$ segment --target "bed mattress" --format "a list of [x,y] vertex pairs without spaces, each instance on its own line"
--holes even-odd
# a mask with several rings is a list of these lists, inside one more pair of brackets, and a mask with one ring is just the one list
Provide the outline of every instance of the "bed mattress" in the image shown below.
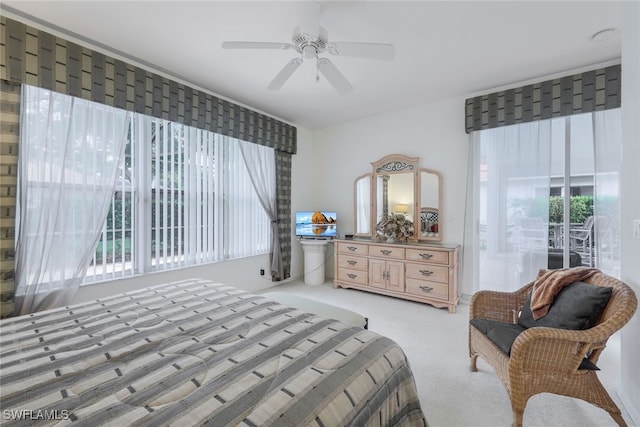
[[393,341],[378,334],[306,312],[230,286],[203,279],[192,279],[159,285],[94,301],[0,321],[0,401],[2,425],[35,425],[192,426],[199,425],[222,426],[379,426],[384,425],[427,426],[417,395],[414,378],[402,349]]

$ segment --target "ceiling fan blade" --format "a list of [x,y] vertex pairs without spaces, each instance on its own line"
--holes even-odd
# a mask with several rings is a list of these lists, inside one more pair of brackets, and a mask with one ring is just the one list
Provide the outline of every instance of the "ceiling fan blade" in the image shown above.
[[298,58],[294,58],[279,72],[267,87],[270,90],[279,90],[282,86],[298,68],[302,63],[302,59]]
[[330,53],[340,56],[345,56],[367,58],[385,60],[389,60],[393,59],[396,50],[392,44],[372,43],[348,42],[332,42],[334,43],[329,43],[327,47]]
[[222,48],[225,49],[280,49],[285,50],[290,48],[294,48],[294,46],[288,43],[272,42],[256,42],[234,41],[228,41],[222,43]]
[[329,59],[325,58],[318,58],[318,66],[319,70],[331,85],[341,94],[345,94],[353,90],[353,86],[349,82],[344,76],[335,66]]

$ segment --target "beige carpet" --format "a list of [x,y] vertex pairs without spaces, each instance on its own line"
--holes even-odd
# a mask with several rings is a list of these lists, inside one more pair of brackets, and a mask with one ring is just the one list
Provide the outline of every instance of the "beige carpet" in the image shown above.
[[[492,370],[481,358],[478,362],[478,373],[470,372],[467,342],[468,305],[462,303],[455,314],[449,314],[446,309],[437,309],[431,306],[354,290],[334,289],[331,283],[311,287],[298,280],[269,289],[288,292],[355,311],[369,318],[369,329],[392,338],[401,345],[407,355],[414,373],[424,413],[431,427],[511,427],[512,415],[507,394]],[[530,399],[524,414],[524,426],[529,427],[602,427],[617,426],[605,411],[580,400],[549,394],[540,394]],[[601,380],[623,412],[624,417],[630,427],[634,425],[625,411],[617,395],[619,384],[619,338],[616,334],[610,341],[599,362]]]

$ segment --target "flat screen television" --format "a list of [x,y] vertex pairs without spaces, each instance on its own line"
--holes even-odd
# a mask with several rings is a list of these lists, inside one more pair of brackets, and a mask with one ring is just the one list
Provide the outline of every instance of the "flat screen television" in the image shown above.
[[296,236],[302,238],[311,238],[328,239],[337,237],[337,216],[336,212],[328,211],[297,211],[295,216]]

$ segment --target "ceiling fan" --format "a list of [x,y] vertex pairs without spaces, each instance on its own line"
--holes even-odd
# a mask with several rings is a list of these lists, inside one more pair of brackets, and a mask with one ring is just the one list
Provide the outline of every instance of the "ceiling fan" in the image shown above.
[[[391,60],[394,56],[394,48],[392,44],[358,42],[329,42],[327,32],[324,28],[312,22],[309,26],[300,25],[295,28],[291,43],[277,42],[266,42],[226,41],[221,44],[223,49],[259,49],[292,50],[301,55],[290,60],[266,87],[271,90],[279,90],[291,76],[300,66],[305,58],[316,60],[316,82],[320,72],[326,79],[339,93],[344,94],[353,90],[353,86],[328,58],[319,56],[327,53],[338,56],[366,58],[384,60]],[[309,24],[309,20],[304,24]]]

